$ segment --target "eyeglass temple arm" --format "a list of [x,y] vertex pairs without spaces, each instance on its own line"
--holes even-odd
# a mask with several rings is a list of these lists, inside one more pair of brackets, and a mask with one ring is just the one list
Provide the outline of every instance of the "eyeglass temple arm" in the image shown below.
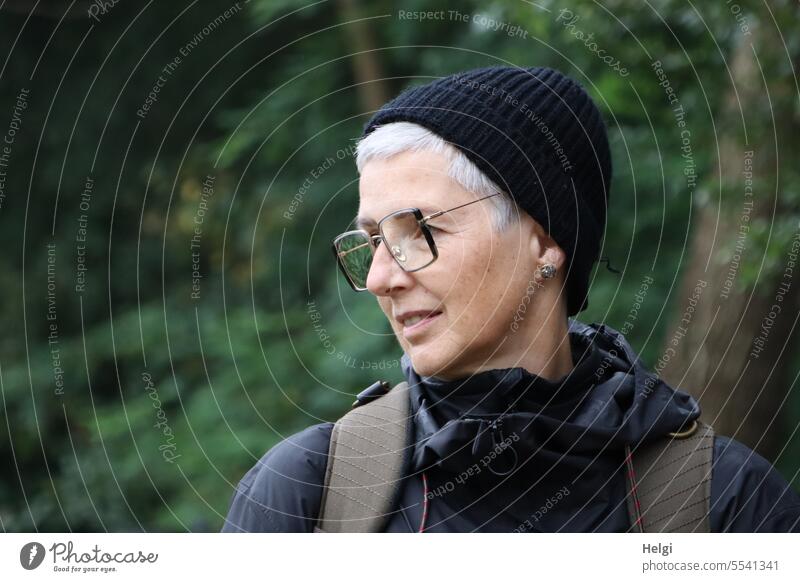
[[346,250],[344,251],[337,251],[338,257],[342,257],[354,251],[369,245],[376,237],[379,238],[381,237],[378,235],[373,235],[369,237],[371,238],[370,242],[364,243]]
[[437,212],[424,217],[419,222],[425,222],[429,220],[463,207],[486,199],[501,194],[498,192],[487,196],[483,197],[473,201],[468,202],[450,209],[442,211]]

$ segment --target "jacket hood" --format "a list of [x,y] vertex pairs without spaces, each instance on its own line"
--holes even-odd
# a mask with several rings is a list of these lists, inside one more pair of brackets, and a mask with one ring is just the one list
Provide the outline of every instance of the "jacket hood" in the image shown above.
[[459,380],[446,381],[435,377],[422,377],[416,373],[407,354],[402,355],[401,365],[410,387],[415,425],[415,445],[412,458],[412,470],[423,470],[431,466],[458,471],[480,459],[491,459],[490,471],[499,475],[509,474],[525,459],[535,458],[567,464],[578,470],[598,456],[616,454],[626,446],[649,441],[690,425],[700,414],[699,404],[689,394],[671,388],[654,373],[645,370],[636,354],[621,333],[604,324],[586,324],[569,318],[569,335],[575,368],[558,381],[550,381],[519,367],[484,371]]

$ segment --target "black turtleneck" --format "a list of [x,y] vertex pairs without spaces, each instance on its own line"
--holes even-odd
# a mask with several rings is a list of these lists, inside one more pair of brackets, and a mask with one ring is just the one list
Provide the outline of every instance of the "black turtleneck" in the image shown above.
[[[535,410],[555,401],[561,402],[586,391],[592,387],[602,363],[599,351],[582,336],[575,334],[569,336],[570,340],[573,369],[558,380],[552,381],[519,367],[483,371],[463,379],[449,381],[422,375],[417,383],[420,397],[425,399],[435,416],[446,419],[483,414],[499,414],[523,410]],[[408,358],[406,357],[406,374],[408,375]]]
[[[412,465],[414,470],[423,470],[431,464],[456,466],[481,452],[510,437],[516,441],[520,435],[509,431],[528,429],[539,415],[546,413],[549,418],[567,420],[578,404],[604,375],[603,358],[599,349],[583,335],[570,334],[573,369],[558,380],[552,381],[532,373],[520,367],[482,371],[463,379],[449,381],[434,377],[421,377],[415,373],[407,356],[403,358],[404,371],[410,383],[413,410],[415,414],[416,442]],[[514,461],[507,461],[504,470]],[[467,452],[467,441],[472,444]]]

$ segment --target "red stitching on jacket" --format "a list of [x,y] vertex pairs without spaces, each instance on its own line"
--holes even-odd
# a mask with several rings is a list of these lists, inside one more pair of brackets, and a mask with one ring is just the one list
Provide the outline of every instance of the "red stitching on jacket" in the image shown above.
[[631,484],[631,494],[634,503],[635,513],[637,517],[634,523],[634,526],[638,526],[640,533],[644,533],[642,516],[641,512],[641,508],[637,493],[637,485],[635,473],[632,460],[632,453],[629,445],[625,445],[625,450],[626,456],[625,461],[628,468],[628,477]]
[[425,528],[428,512],[429,505],[428,492],[428,486],[426,474],[423,471],[422,475],[423,487],[423,512],[419,529],[417,533],[423,533]]

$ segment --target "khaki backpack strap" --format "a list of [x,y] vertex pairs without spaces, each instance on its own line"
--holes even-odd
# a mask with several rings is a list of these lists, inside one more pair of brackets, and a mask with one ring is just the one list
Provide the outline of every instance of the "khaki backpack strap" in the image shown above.
[[632,453],[628,452],[628,479],[629,493],[627,500],[632,532],[691,533],[706,533],[710,531],[709,521],[711,478],[714,433],[712,427],[696,420],[692,427],[682,432],[671,433],[669,437],[639,446]]
[[383,395],[351,410],[335,423],[331,436],[326,473],[318,524],[316,532],[376,532],[381,530],[394,506],[409,455],[408,438],[410,423],[410,399],[407,382],[402,382]]

